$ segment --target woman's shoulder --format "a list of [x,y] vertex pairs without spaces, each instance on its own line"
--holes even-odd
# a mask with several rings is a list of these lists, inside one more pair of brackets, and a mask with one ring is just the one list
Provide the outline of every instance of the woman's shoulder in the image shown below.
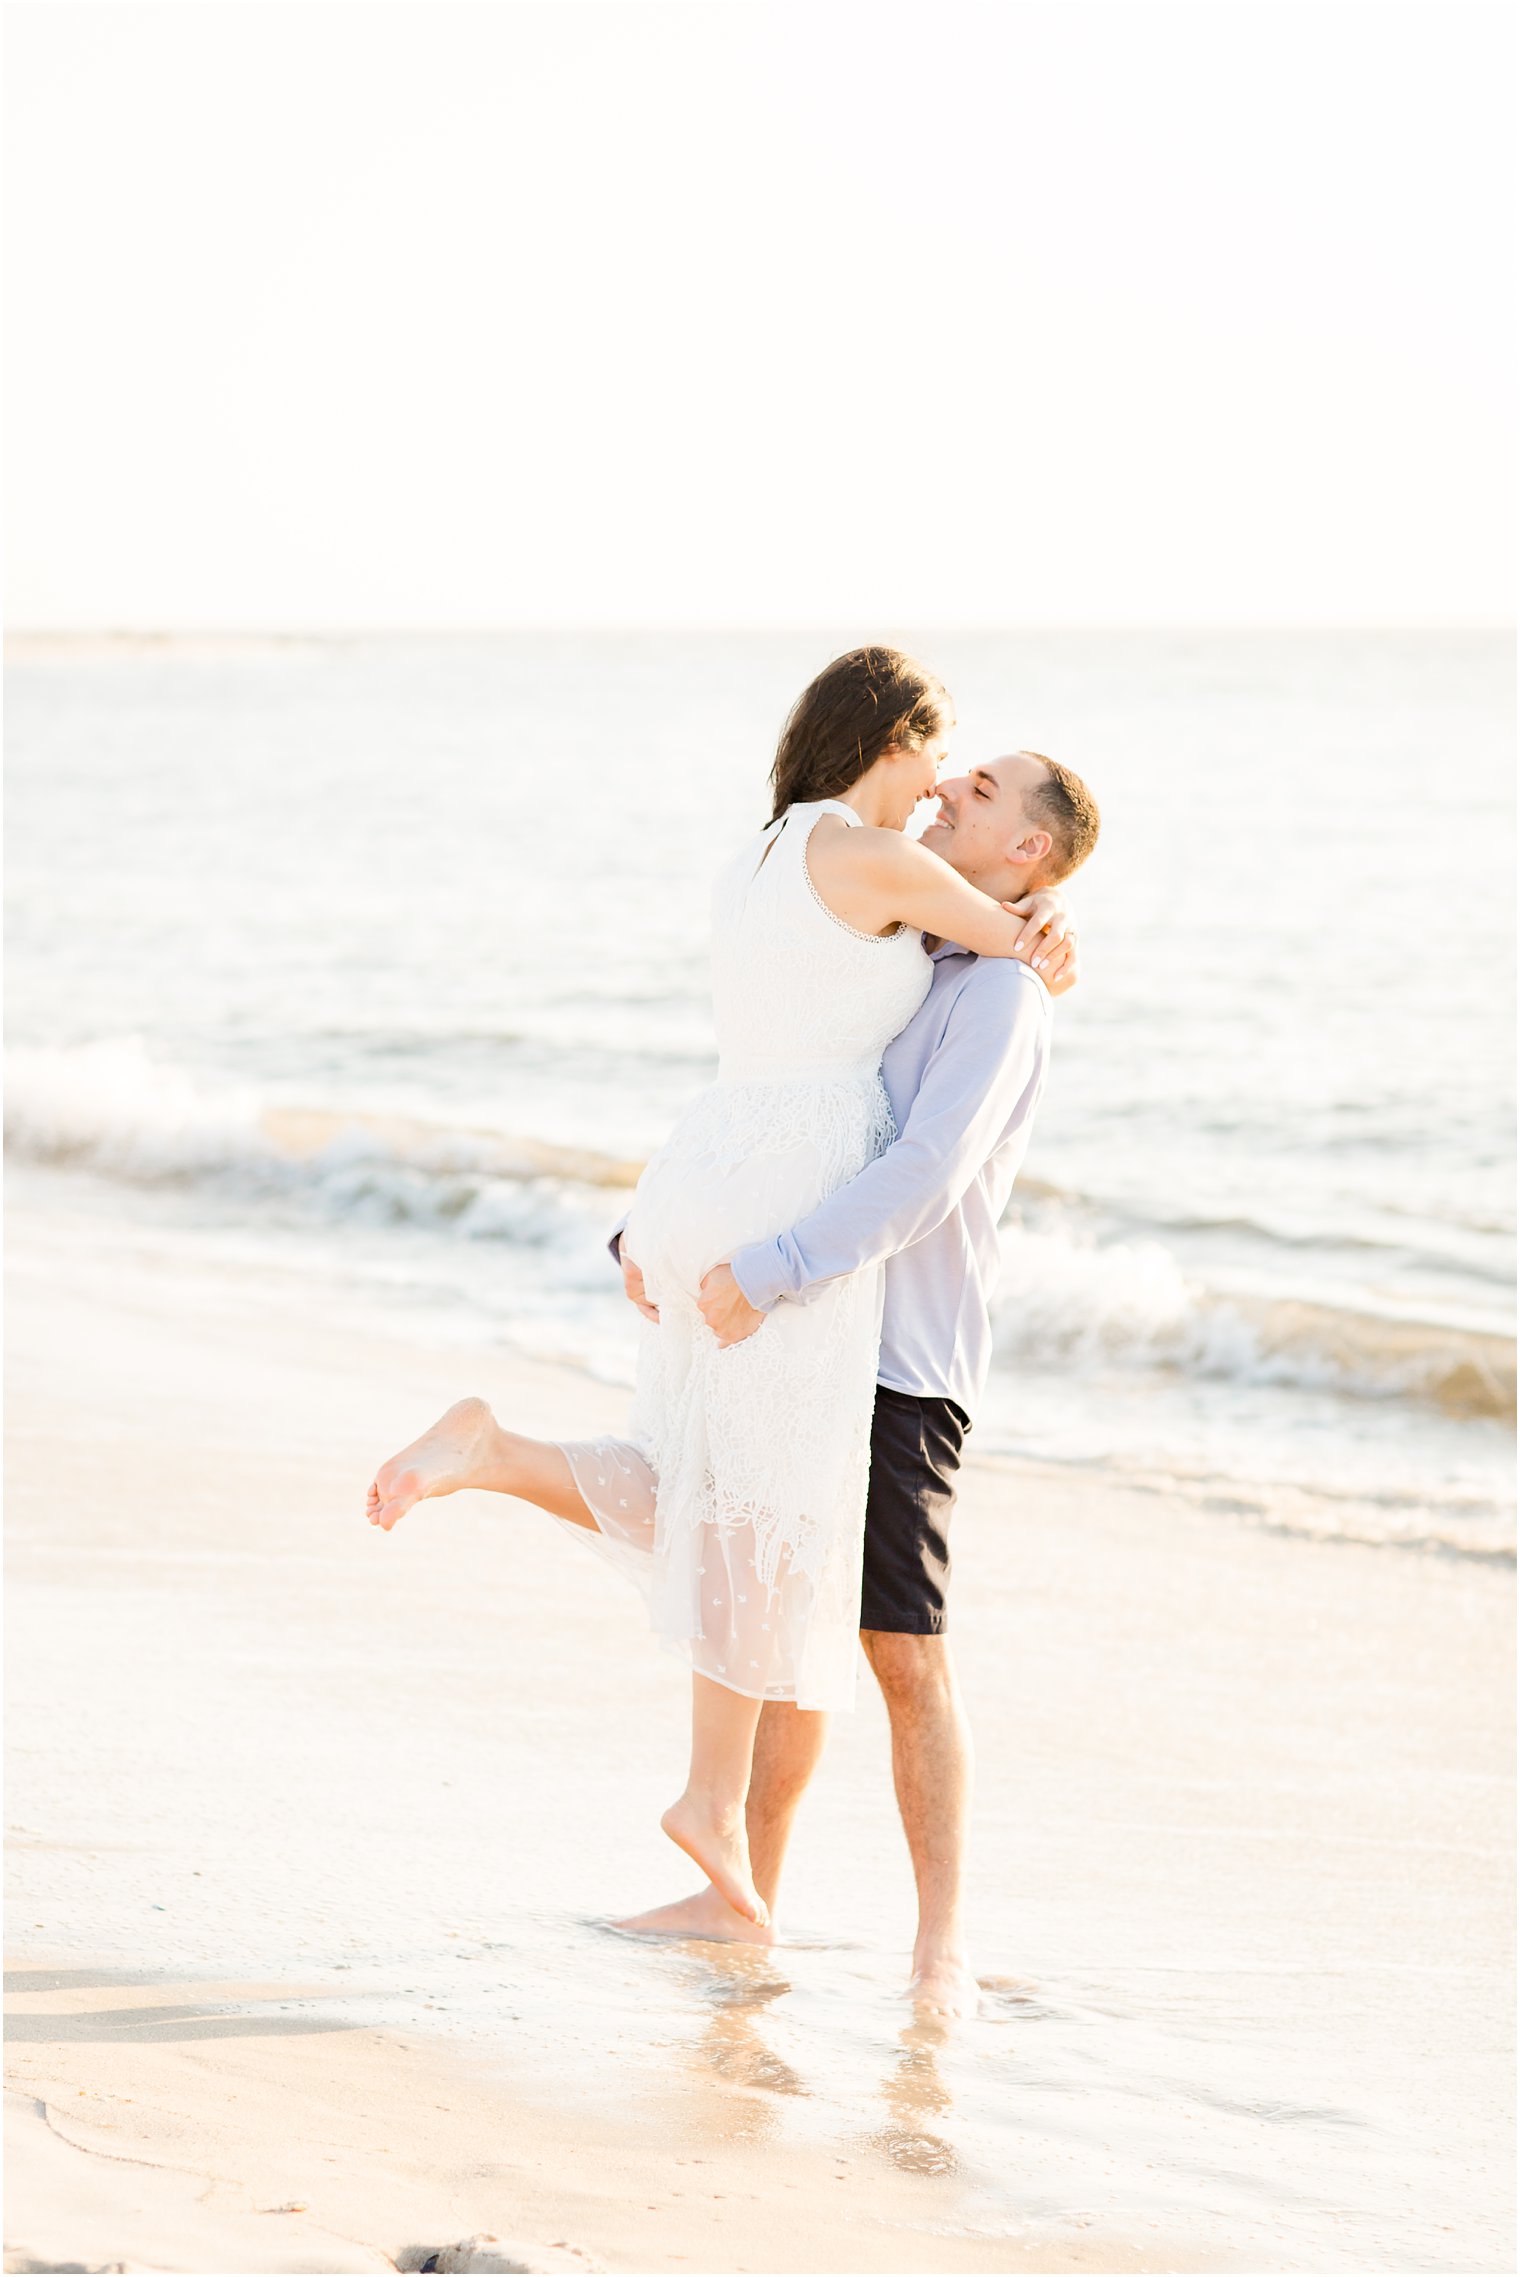
[[909,855],[922,853],[896,830],[856,822],[851,824],[825,813],[804,833],[804,871],[810,891],[830,918],[873,943],[897,938],[905,929],[895,906],[909,872],[904,862],[904,848]]
[[[860,822],[851,825],[825,808],[818,818],[819,826],[809,834],[809,861],[823,860],[826,865],[842,874],[894,877],[903,875],[919,862],[934,859],[899,830]],[[823,827],[831,821],[838,825],[834,828]]]

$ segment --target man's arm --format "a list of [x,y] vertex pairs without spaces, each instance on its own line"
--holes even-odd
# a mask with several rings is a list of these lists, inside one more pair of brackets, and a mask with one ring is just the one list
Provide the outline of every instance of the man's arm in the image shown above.
[[1049,1013],[1041,982],[1006,960],[1001,969],[1018,978],[1002,985],[965,987],[951,1009],[944,1036],[931,1057],[897,1140],[788,1232],[740,1250],[729,1263],[734,1277],[749,1304],[763,1313],[782,1298],[804,1299],[823,1283],[896,1254],[935,1230],[951,1214],[990,1156],[1031,1115],[1044,1077]]

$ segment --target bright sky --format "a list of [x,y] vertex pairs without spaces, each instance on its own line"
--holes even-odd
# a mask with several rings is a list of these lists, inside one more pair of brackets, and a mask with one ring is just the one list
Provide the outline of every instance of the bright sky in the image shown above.
[[600,0],[16,0],[7,12],[7,589],[13,626],[310,627],[569,623],[1494,622],[1512,614],[1511,15],[1484,0],[1046,0],[998,5]]

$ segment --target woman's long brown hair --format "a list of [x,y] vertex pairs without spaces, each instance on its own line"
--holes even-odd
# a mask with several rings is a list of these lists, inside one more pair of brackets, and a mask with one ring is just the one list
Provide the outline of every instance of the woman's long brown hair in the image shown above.
[[792,804],[835,797],[858,781],[887,748],[917,749],[954,726],[953,706],[944,685],[926,667],[898,650],[872,645],[850,651],[831,662],[802,693],[785,723],[772,767],[773,822]]

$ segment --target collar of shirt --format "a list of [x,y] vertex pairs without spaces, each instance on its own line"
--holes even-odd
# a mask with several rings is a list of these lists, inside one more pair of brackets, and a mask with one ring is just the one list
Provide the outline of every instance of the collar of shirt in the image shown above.
[[[977,954],[952,941],[940,940],[934,948],[927,951],[932,961],[936,963],[951,957],[975,958]],[[1043,975],[1035,971],[1032,966],[1026,966],[1048,1000],[1052,1002]],[[928,939],[933,936],[925,936],[926,948]]]

